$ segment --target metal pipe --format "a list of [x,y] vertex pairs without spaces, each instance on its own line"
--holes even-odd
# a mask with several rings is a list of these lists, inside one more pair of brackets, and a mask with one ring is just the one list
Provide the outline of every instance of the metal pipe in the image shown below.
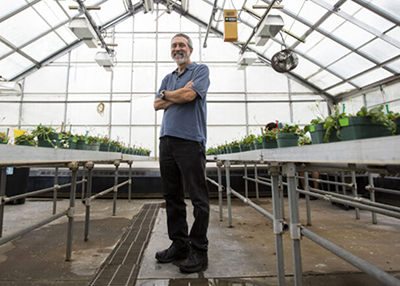
[[259,28],[264,20],[265,19],[272,8],[277,0],[272,0],[271,4],[270,5],[266,10],[260,20],[257,24],[256,27],[254,27],[252,32],[248,39],[241,49],[240,52],[240,54],[243,54],[252,38],[255,34],[256,32]]
[[57,166],[55,169],[54,183],[53,198],[53,215],[56,214],[57,208],[57,191],[59,186],[58,185],[58,173],[59,169]]
[[230,187],[230,192],[245,203],[246,204],[250,206],[263,215],[269,219],[269,220],[274,221],[274,218],[272,214],[267,211],[251,201],[251,200],[245,197],[231,188]]
[[[358,197],[357,190],[357,185],[356,180],[355,171],[352,171],[351,173],[352,177],[351,175],[353,185],[352,188],[352,192],[354,197]],[[355,208],[355,213],[356,219],[360,219],[360,215],[359,208]]]
[[133,161],[128,161],[129,167],[129,177],[128,194],[128,201],[131,202],[132,185],[132,165]]
[[231,200],[231,196],[230,177],[230,163],[229,161],[225,161],[224,166],[225,164],[226,176],[226,185],[227,199],[228,211],[228,215],[229,227],[232,227],[232,211]]
[[244,166],[245,172],[245,178],[246,176],[245,183],[245,195],[247,199],[248,197],[248,182],[247,178],[248,174],[247,165],[245,162]]
[[215,14],[218,9],[217,8],[217,4],[218,0],[215,0],[214,3],[211,15],[210,16],[209,22],[208,24],[206,33],[203,45],[203,48],[207,48],[207,42],[208,36],[210,32],[212,21]]
[[[342,186],[342,189],[343,195],[347,195],[347,191],[346,186]],[[341,181],[344,182],[345,182],[345,176],[343,171],[341,171]],[[349,206],[348,208],[348,205],[345,205],[345,207],[348,211]]]
[[72,250],[73,232],[75,205],[76,187],[77,175],[77,171],[79,167],[78,163],[74,162],[74,163],[67,164],[72,172],[71,179],[70,205],[67,213],[68,219],[68,229],[67,236],[66,257],[66,261],[70,261],[71,259]]
[[[311,220],[310,200],[310,196],[308,195],[306,195],[306,208],[307,222],[307,226],[311,226],[312,225]],[[305,172],[305,184],[304,188],[305,190],[309,190],[310,187],[309,184],[308,172]]]
[[219,211],[220,221],[224,220],[223,219],[222,199],[222,193],[223,189],[222,182],[222,173],[221,169],[222,163],[223,162],[219,161],[217,163],[218,170],[217,168],[218,178],[218,189],[219,207]]
[[85,164],[85,166],[88,170],[88,180],[86,196],[85,205],[86,209],[85,216],[85,226],[84,237],[84,241],[88,241],[89,235],[90,212],[91,205],[90,204],[90,200],[92,189],[92,173],[94,165],[92,162],[89,162]]
[[299,189],[297,189],[297,192],[305,194],[309,194],[315,197],[326,200],[326,201],[331,202],[339,203],[341,204],[359,208],[369,211],[371,211],[382,214],[388,216],[398,218],[400,219],[400,213],[372,206],[365,205],[360,203],[346,200],[334,197],[335,196],[327,195],[322,195],[307,191]]
[[219,183],[215,181],[208,177],[206,177],[207,180],[214,185],[218,187],[219,187]]
[[[369,190],[370,196],[370,200],[373,202],[375,202],[375,196],[374,183],[373,178],[371,173],[369,173],[368,176],[369,186],[372,188],[368,188],[366,187],[367,190]],[[373,224],[377,224],[377,218],[376,213],[372,212],[372,220]]]
[[113,192],[113,216],[117,215],[116,214],[116,209],[118,190],[118,173],[119,161],[115,161],[117,162],[114,162],[115,168],[114,187]]
[[[14,196],[10,197],[4,197],[3,200],[5,203],[18,199],[24,198],[35,195],[51,191],[55,189],[59,189],[71,186],[71,183],[69,183],[56,187],[51,187],[35,191],[27,193]],[[82,181],[78,181],[80,182],[76,182],[76,184],[80,184],[84,182]]]
[[370,184],[370,186],[366,186],[365,189],[370,190],[372,190],[385,193],[397,195],[400,195],[400,191],[398,190],[387,189],[383,188],[375,187],[374,186]]
[[273,184],[270,182],[266,182],[258,180],[248,177],[243,176],[244,179],[249,180],[255,182],[257,182],[263,185],[270,186]]
[[254,164],[254,168],[256,187],[256,198],[259,199],[259,187],[258,182],[259,182],[258,178],[257,165],[258,164]]
[[109,188],[105,190],[90,197],[90,201],[92,201],[112,191],[116,188],[118,189],[120,187],[125,185],[129,183],[129,180],[127,180],[115,186]]
[[278,286],[285,286],[285,270],[284,263],[283,240],[283,232],[284,230],[282,213],[280,209],[281,205],[280,204],[279,179],[279,166],[271,166],[270,168],[271,172],[272,188],[273,212],[274,223],[275,245],[277,265],[277,270]]
[[304,228],[301,230],[301,234],[308,238],[319,245],[356,267],[386,285],[400,286],[400,281],[386,272],[382,270],[362,259],[343,249],[329,241]]
[[[0,194],[0,198],[4,197],[6,192],[6,167],[1,167],[1,175]],[[4,211],[4,204],[2,203],[0,203],[0,239],[2,236],[3,229]]]
[[[347,183],[337,182],[326,180],[310,178],[307,180],[321,183],[325,183],[335,185],[350,187],[353,187],[353,183]],[[305,175],[304,177],[302,176],[298,176],[298,178],[303,179],[305,179]]]
[[294,163],[287,163],[283,165],[283,173],[286,175],[288,184],[289,207],[290,223],[290,233],[292,245],[293,266],[294,276],[294,286],[302,286],[302,262],[301,257],[300,238],[301,240],[300,228],[301,226],[299,216],[299,209],[295,182],[296,168]]
[[318,193],[327,195],[328,196],[337,197],[345,200],[354,201],[358,202],[363,204],[372,206],[393,211],[398,212],[400,213],[400,207],[384,204],[372,201],[371,200],[360,197],[355,197],[345,196],[340,194],[332,193],[313,188],[309,189]]
[[51,216],[50,217],[43,220],[24,229],[18,231],[10,235],[0,239],[0,245],[4,244],[10,241],[27,233],[31,231],[49,223],[68,214],[68,210],[66,210],[64,211],[59,213]]
[[283,179],[282,175],[279,175],[279,190],[281,205],[282,218],[284,219],[285,218],[285,214],[284,197],[283,183]]

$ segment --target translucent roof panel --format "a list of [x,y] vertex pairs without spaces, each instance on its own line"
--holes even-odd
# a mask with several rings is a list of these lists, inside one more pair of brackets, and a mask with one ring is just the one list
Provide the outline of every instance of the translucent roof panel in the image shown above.
[[[136,44],[133,56],[120,51],[120,59],[126,64],[133,60],[135,64],[144,63],[151,58],[146,55],[158,53],[159,60],[171,60],[168,51],[157,49],[143,33],[154,33],[159,45],[165,45],[173,34],[183,30],[188,31],[195,41],[205,42],[206,31],[211,15],[216,12],[210,24],[218,33],[208,35],[208,46],[194,55],[194,60],[231,62],[238,61],[240,48],[249,40],[248,48],[257,53],[267,65],[279,50],[290,47],[299,56],[299,65],[289,73],[306,86],[322,93],[326,91],[334,97],[369,85],[399,78],[400,62],[400,1],[388,0],[350,1],[328,0],[282,0],[279,4],[283,5],[283,9],[272,9],[270,13],[283,17],[285,31],[272,38],[263,46],[255,46],[253,34],[261,16],[267,10],[253,5],[269,5],[273,0],[244,0],[218,1],[218,9],[213,11],[214,0],[187,0],[188,6],[182,7],[184,1],[178,0],[174,1],[160,0],[155,3],[152,11],[145,13],[145,0],[132,0],[133,9],[130,16],[128,10],[130,1],[122,0],[2,0],[0,15],[0,75],[9,80],[21,80],[34,67],[38,68],[49,63],[48,59],[56,60],[77,47],[78,39],[68,27],[70,20],[75,17],[82,17],[85,10],[69,8],[82,4],[88,6],[100,6],[100,10],[88,10],[96,28],[109,28],[109,23],[116,23],[117,36],[113,38],[113,29],[101,31],[107,42],[119,42],[123,46],[133,40]],[[238,9],[238,42],[235,47],[230,43],[224,43],[222,38],[224,33],[223,9]],[[87,61],[94,64],[93,57],[94,52],[80,52],[79,57],[87,57]],[[226,49],[227,53],[217,59],[213,54],[214,49]],[[171,17],[171,13],[179,13],[181,17]],[[134,15],[134,21],[126,19]],[[254,12],[249,13],[243,7]],[[301,42],[297,38],[302,38],[305,42]],[[135,34],[131,34],[134,26]]]

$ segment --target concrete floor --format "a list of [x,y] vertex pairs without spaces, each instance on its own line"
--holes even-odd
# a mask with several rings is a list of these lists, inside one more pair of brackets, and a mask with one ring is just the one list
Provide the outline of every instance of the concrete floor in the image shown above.
[[[84,242],[84,206],[78,201],[76,207],[72,261],[65,262],[67,225],[67,219],[63,218],[5,244],[0,247],[0,285],[36,286],[59,285],[87,286],[97,271],[116,245],[134,217],[140,210],[144,203],[160,203],[162,200],[119,200],[117,206],[117,215],[112,217],[112,200],[96,200],[92,206],[89,242]],[[155,252],[170,245],[166,231],[165,209],[161,207],[144,256],[135,286],[184,285],[217,285],[236,286],[277,285],[275,247],[272,223],[266,218],[248,206],[237,200],[233,200],[233,227],[229,227],[225,200],[223,221],[219,221],[219,208],[217,200],[212,200],[209,234],[209,266],[205,271],[193,274],[180,274],[177,262],[165,264],[157,263],[154,258]],[[361,210],[361,219],[356,221],[354,210],[346,210],[342,207],[321,200],[311,201],[312,209],[312,226],[307,227],[312,231],[400,279],[400,220],[378,215],[378,225],[372,225],[371,214]],[[348,285],[357,286],[384,285],[307,239],[303,237],[301,244],[303,275],[303,285]],[[29,199],[24,205],[6,205],[3,237],[40,219],[51,215],[52,201],[47,201]],[[284,242],[286,285],[294,285],[290,234],[285,232]],[[252,200],[268,211],[272,211],[271,197]],[[300,214],[302,223],[306,224],[305,200],[300,198]],[[62,211],[68,207],[69,200],[58,200],[58,210]],[[189,209],[188,213],[191,220],[191,209],[188,201]],[[288,216],[288,209],[286,204],[286,216]]]

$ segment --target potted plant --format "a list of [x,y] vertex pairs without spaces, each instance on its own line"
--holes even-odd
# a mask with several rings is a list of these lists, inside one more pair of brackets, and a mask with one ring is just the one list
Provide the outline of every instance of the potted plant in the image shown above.
[[262,135],[258,135],[260,136],[257,136],[253,142],[254,148],[254,149],[258,150],[259,149],[263,149],[262,140]]
[[117,152],[120,148],[121,146],[119,142],[114,140],[111,140],[109,143],[109,152]]
[[231,142],[229,145],[231,152],[232,153],[236,153],[240,152],[240,145],[239,141],[235,140],[236,141]]
[[0,144],[7,144],[8,142],[8,137],[7,133],[3,132],[0,132]]
[[284,126],[280,129],[278,129],[277,140],[277,144],[278,148],[289,147],[298,146],[298,142],[300,135],[302,132],[299,127],[298,125],[292,125],[284,124]]
[[74,136],[76,139],[76,149],[81,150],[85,150],[86,146],[85,148],[86,142],[86,135],[74,135]]
[[261,137],[262,137],[262,145],[263,149],[266,149],[277,148],[277,130],[264,130]]
[[317,144],[331,142],[336,142],[341,140],[339,119],[349,117],[345,113],[340,111],[340,106],[335,104],[334,108],[333,113],[324,118],[318,117],[312,120],[310,125],[308,129],[311,135],[312,143]]
[[99,138],[94,136],[87,136],[87,138],[85,146],[85,150],[95,151],[99,151]]
[[20,145],[35,146],[36,141],[35,143],[34,136],[32,134],[24,133],[16,137],[15,138],[15,145]]
[[253,143],[256,138],[257,137],[253,134],[249,134],[249,135],[244,137],[240,142],[240,146],[241,152],[245,151],[249,151],[250,150],[253,148],[254,150],[254,147]]
[[56,133],[54,128],[50,126],[45,126],[41,124],[40,124],[32,131],[32,135],[37,138],[38,146],[41,147],[57,148],[59,145],[59,141],[60,143],[59,137]]
[[103,151],[108,152],[109,150],[109,145],[108,138],[106,137],[101,137],[103,138],[99,138],[100,148],[99,146],[99,151]]
[[389,136],[396,133],[397,126],[394,122],[389,119],[387,113],[383,112],[383,105],[379,105],[381,106],[374,107],[369,110],[364,106],[359,110],[355,116],[351,116],[339,120],[340,125],[341,129],[341,140],[352,140],[370,138],[376,137]]

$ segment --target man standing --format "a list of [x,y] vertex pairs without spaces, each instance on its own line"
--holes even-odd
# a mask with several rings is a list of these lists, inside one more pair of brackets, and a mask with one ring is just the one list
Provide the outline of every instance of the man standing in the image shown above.
[[[206,65],[191,62],[190,57],[193,51],[192,40],[185,34],[176,34],[171,41],[171,56],[178,66],[176,70],[169,74],[164,78],[154,102],[154,110],[165,110],[160,135],[159,157],[163,194],[166,204],[168,235],[172,243],[169,248],[156,253],[156,259],[163,264],[184,258],[180,265],[180,270],[184,272],[197,272],[207,266],[208,260],[207,252],[208,248],[207,232],[209,221],[209,196],[205,171],[205,148],[207,135],[206,126],[207,115],[206,96],[210,84],[209,77],[209,70]],[[193,207],[194,222],[189,232],[186,217],[185,191],[189,193]]]

